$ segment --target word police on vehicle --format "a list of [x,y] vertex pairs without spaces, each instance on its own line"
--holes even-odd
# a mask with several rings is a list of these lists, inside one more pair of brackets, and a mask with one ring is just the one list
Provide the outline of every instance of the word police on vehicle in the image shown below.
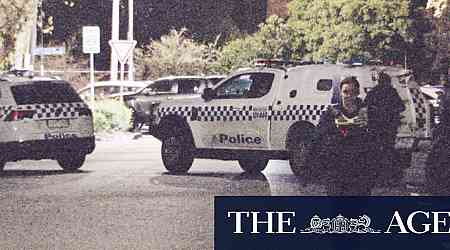
[[419,90],[418,84],[413,80],[411,72],[396,67],[336,65],[328,64],[309,64],[286,68],[264,65],[258,67],[236,71],[213,87],[205,89],[201,97],[193,98],[182,98],[161,103],[153,109],[154,120],[152,125],[154,129],[153,134],[162,141],[161,155],[164,165],[170,172],[185,172],[189,170],[195,158],[203,158],[229,160],[237,160],[244,171],[255,172],[264,170],[269,159],[289,160],[292,171],[296,174],[301,174],[306,167],[307,156],[311,153],[311,146],[321,114],[329,107],[333,93],[333,86],[346,76],[355,76],[361,84],[361,98],[365,96],[376,84],[375,74],[382,71],[392,77],[392,84],[407,108],[403,111],[396,147],[407,165],[411,159],[411,154],[418,140],[430,136],[430,118],[429,105]]
[[0,170],[3,170],[5,163],[9,161],[15,161],[29,159],[33,160],[48,159],[55,159],[64,170],[76,170],[83,165],[86,155],[92,153],[95,147],[95,141],[92,115],[91,111],[68,82],[47,78],[20,77],[14,74],[7,74],[0,77],[0,132]]
[[260,137],[256,137],[244,136],[243,134],[239,134],[235,136],[231,136],[224,134],[220,134],[214,137],[213,135],[213,141],[215,141],[222,144],[230,143],[231,144],[261,144],[261,139]]

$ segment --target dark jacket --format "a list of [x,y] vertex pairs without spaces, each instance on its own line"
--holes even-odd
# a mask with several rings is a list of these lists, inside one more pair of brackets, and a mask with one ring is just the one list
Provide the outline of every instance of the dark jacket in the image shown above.
[[365,99],[364,103],[368,110],[368,121],[370,130],[378,130],[376,131],[390,130],[396,133],[398,126],[399,128],[400,123],[401,115],[400,117],[401,112],[405,111],[405,106],[402,100],[395,89],[389,85],[377,85],[370,91],[368,93]]
[[347,113],[342,109],[342,105],[338,104],[330,106],[321,116],[317,127],[318,129],[318,133],[320,138],[325,137],[329,137],[329,136],[333,137],[337,136],[343,139],[348,136],[353,136],[355,135],[365,131],[365,128],[358,129],[356,128],[349,132],[353,132],[353,134],[348,134],[344,135],[336,123],[336,119],[343,115],[348,118],[353,118],[357,116],[360,109],[363,108],[363,101],[358,97],[357,104],[358,108],[358,112],[351,114]]
[[[343,115],[348,118],[353,118],[357,117],[358,113],[352,114],[345,113],[342,109],[339,103],[328,108],[326,112],[322,114],[318,126],[318,137],[316,138],[315,149],[318,154],[318,158],[321,165],[325,167],[333,165],[340,169],[348,167],[348,162],[354,162],[355,164],[354,168],[365,167],[360,165],[365,165],[363,160],[370,148],[370,138],[366,126],[337,126],[337,120]],[[363,107],[363,103],[361,99],[358,99],[358,111]]]

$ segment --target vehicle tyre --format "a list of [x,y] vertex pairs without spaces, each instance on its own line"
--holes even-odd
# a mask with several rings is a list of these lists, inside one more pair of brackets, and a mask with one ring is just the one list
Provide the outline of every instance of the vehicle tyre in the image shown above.
[[65,154],[58,157],[57,161],[61,168],[67,171],[74,171],[79,169],[84,163],[86,156],[87,155],[81,154]]
[[294,175],[299,176],[308,174],[311,172],[311,168],[310,164],[312,149],[312,143],[304,140],[303,141],[299,141],[290,145],[289,152],[289,162],[291,169],[294,174]]
[[262,171],[266,168],[268,161],[268,159],[240,159],[238,161],[241,168],[243,170],[248,173],[258,173]]
[[0,173],[3,172],[6,162],[5,160],[0,160]]
[[194,159],[193,154],[193,150],[192,143],[188,136],[189,135],[171,135],[162,139],[161,154],[162,160],[165,167],[170,173],[175,173],[179,174],[181,173],[185,173],[189,170],[192,165]]

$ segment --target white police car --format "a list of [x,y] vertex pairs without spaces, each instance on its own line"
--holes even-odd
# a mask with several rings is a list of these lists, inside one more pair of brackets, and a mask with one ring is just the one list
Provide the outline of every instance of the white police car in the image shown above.
[[160,104],[154,113],[156,129],[154,135],[162,141],[162,161],[169,172],[187,172],[191,166],[194,158],[203,158],[229,160],[237,160],[244,171],[263,171],[269,159],[284,159],[290,161],[291,168],[295,174],[300,174],[306,165],[306,156],[316,132],[315,128],[322,114],[330,104],[334,85],[346,76],[356,76],[361,85],[362,97],[375,85],[377,72],[383,71],[390,75],[394,86],[405,103],[406,111],[402,113],[402,123],[398,133],[398,148],[402,148],[407,162],[411,161],[411,151],[420,139],[430,137],[430,117],[429,106],[409,72],[396,67],[317,64],[297,66],[285,69],[262,67],[237,71],[217,84],[214,88],[206,88],[201,98],[181,99],[169,101]]
[[88,106],[82,101],[74,89],[66,81],[47,79],[35,79],[27,77],[17,77],[13,75],[0,76],[0,170],[3,170],[5,163],[9,161],[26,160],[55,159],[64,170],[75,170],[81,167],[85,160],[85,156],[93,151],[95,147],[92,113]]

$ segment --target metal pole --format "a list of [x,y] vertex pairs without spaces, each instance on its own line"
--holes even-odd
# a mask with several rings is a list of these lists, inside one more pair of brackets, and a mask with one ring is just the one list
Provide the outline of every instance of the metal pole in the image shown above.
[[[119,27],[120,19],[119,15],[120,11],[120,0],[113,0],[112,17],[112,36],[111,40],[119,40]],[[111,80],[117,80],[117,76],[118,66],[117,68],[118,62],[118,58],[114,50],[112,48],[111,51],[111,63],[110,67],[111,73]]]
[[123,102],[123,97],[124,85],[123,87],[124,81],[124,69],[125,63],[120,62],[122,63],[120,63],[121,68],[120,77],[121,84],[120,85],[120,95],[119,97],[121,102]]
[[95,90],[94,86],[95,82],[95,73],[94,54],[92,53],[90,53],[90,81],[91,89],[90,87],[91,97],[91,109],[94,113],[95,105]]
[[38,8],[40,0],[34,0],[33,3],[33,16],[31,31],[30,47],[29,51],[30,55],[29,61],[26,62],[26,66],[28,70],[33,71],[34,71],[34,57],[35,59],[34,51],[36,47],[37,41],[37,30],[38,12]]
[[41,45],[40,62],[40,75],[43,76],[44,76],[44,64],[43,66],[44,56],[43,52],[44,46],[43,29],[43,1],[41,0],[40,3],[40,12],[39,16],[41,25],[41,31],[40,35]]
[[[128,0],[129,6],[129,12],[128,35],[128,39],[129,41],[133,41],[134,37],[134,23],[133,25],[134,19],[134,0]],[[133,61],[134,48],[129,57],[128,60],[129,69],[128,67],[128,80],[133,81],[134,81],[134,59]]]

